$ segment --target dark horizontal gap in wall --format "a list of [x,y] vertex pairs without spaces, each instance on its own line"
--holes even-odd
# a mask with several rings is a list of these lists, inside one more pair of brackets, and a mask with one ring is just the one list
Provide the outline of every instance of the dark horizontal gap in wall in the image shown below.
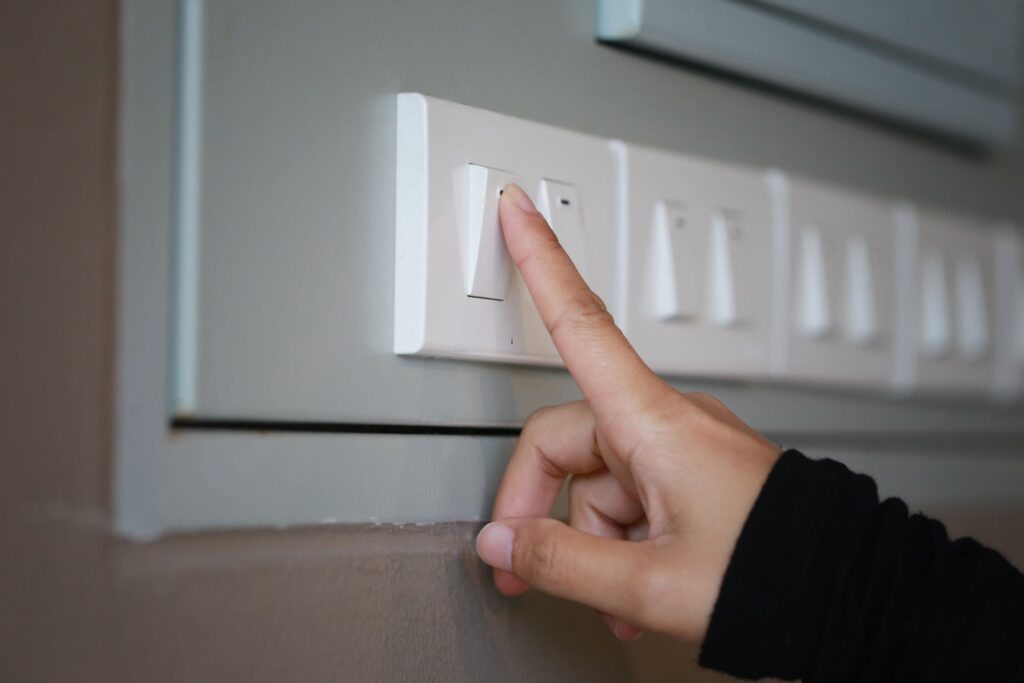
[[[968,452],[1020,452],[1024,437],[1021,432],[989,432],[969,430],[951,433],[922,431],[906,432],[860,432],[856,431],[817,433],[812,431],[766,432],[765,437],[787,448],[807,449],[811,456],[816,448],[854,448],[886,450],[904,450],[916,452],[932,450],[948,452],[959,448]],[[497,437],[518,437],[522,427],[410,424],[396,424],[193,417],[179,417],[171,421],[171,428],[181,430],[279,433],[374,434]],[[986,444],[982,449],[978,443]]]
[[417,435],[514,437],[520,435],[521,427],[513,427],[414,424],[393,424],[249,419],[235,419],[188,417],[179,417],[171,420],[171,428],[177,429],[216,431],[311,433],[388,434]]

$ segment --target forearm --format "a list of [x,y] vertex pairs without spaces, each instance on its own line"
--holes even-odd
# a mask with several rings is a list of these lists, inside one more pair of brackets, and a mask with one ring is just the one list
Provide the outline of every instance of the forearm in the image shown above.
[[1020,680],[1024,674],[1024,578],[1004,558],[969,539],[950,542],[942,524],[919,515],[908,516],[905,504],[896,498],[879,503],[874,483],[869,477],[853,474],[837,462],[808,460],[792,450],[782,457],[766,483],[743,530],[722,586],[701,655],[701,665],[749,678],[771,676],[805,681],[982,678],[989,680]]

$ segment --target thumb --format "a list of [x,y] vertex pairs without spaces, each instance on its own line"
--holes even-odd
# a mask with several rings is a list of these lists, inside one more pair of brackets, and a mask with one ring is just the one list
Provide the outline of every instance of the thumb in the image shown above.
[[633,622],[642,622],[648,560],[647,546],[640,542],[602,538],[576,530],[561,522],[548,518],[519,518],[490,523],[481,530],[476,543],[478,555],[488,565],[511,572],[527,583],[555,596],[566,598]]

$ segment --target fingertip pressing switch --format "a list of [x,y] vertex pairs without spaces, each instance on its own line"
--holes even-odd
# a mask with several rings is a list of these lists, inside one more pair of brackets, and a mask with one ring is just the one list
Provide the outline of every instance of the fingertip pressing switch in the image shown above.
[[466,195],[468,224],[467,237],[466,290],[467,296],[484,299],[505,300],[512,268],[512,261],[505,244],[499,220],[498,206],[501,193],[508,184],[517,182],[516,175],[507,172],[475,164],[468,164],[465,169]]

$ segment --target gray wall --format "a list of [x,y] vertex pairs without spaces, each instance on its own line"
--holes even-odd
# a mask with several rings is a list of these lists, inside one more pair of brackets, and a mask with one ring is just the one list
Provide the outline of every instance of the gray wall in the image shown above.
[[[1014,220],[1024,220],[1024,201],[1014,169],[936,146],[595,43],[594,0],[547,2],[375,2],[219,0],[202,4],[197,118],[202,137],[195,174],[199,179],[196,397],[186,414],[217,417],[408,423],[515,424],[544,402],[572,400],[579,394],[566,374],[545,369],[397,357],[392,352],[396,92],[411,91],[590,134],[759,167],[779,166],[796,174],[882,194]],[[913,417],[897,403],[860,402],[797,390],[767,392],[722,383],[707,385],[762,430],[806,432],[828,420],[828,411],[843,411],[847,431],[869,419],[877,427]],[[133,66],[156,54],[172,17],[140,2],[131,15]],[[159,89],[129,91],[129,113],[153,122],[168,108],[151,105]],[[142,138],[143,161],[152,161],[165,132],[128,121]],[[155,60],[145,68],[132,67],[147,84],[171,74]],[[978,416],[969,406],[959,414],[928,415],[935,425]],[[132,177],[153,171],[135,162]],[[163,217],[151,209],[147,226]]]
[[[408,89],[590,133],[762,167],[774,164],[803,175],[936,205],[1020,219],[1014,174],[997,163],[601,45],[593,40],[594,2],[384,2],[188,0],[191,29],[176,31],[174,3],[134,0],[122,12],[120,265],[117,508],[118,529],[139,538],[163,531],[292,524],[480,520],[486,517],[510,441],[295,433],[266,438],[236,432],[167,434],[169,356],[189,357],[192,343],[171,344],[170,310],[169,282],[199,292],[185,319],[196,323],[197,397],[177,408],[184,417],[413,424],[516,425],[538,406],[578,398],[578,389],[563,370],[395,356],[391,349],[394,293],[395,93]],[[894,456],[935,446],[935,432],[956,433],[962,445],[999,431],[1003,455],[1024,439],[1023,411],[994,410],[985,403],[908,400],[746,383],[685,381],[681,386],[715,392],[744,419],[777,440],[819,452],[825,434],[835,457],[863,456],[867,440],[883,472]],[[1012,467],[975,456],[969,461],[981,479],[1024,492],[1024,459]],[[196,247],[196,278],[172,273],[173,235]],[[914,497],[902,483],[920,480],[918,466],[899,461],[890,491]],[[177,156],[188,180],[195,180],[195,194],[173,192]],[[195,125],[174,126],[182,102],[195,102]],[[185,74],[175,105],[175,53]],[[174,217],[193,215],[195,230],[174,224]],[[959,481],[937,472],[928,482]],[[196,147],[181,143],[199,130]]]
[[[629,645],[616,643],[589,611],[535,595],[514,602],[495,595],[471,552],[474,524],[417,527],[354,527],[199,534],[134,545],[110,533],[110,500],[117,225],[115,167],[118,10],[113,1],[4,2],[0,14],[0,82],[6,90],[3,107],[0,288],[3,401],[0,414],[0,679],[7,681],[556,680],[699,680],[693,650],[653,637]],[[968,158],[852,122],[683,73],[682,90],[700,96],[679,101],[697,151],[729,147],[756,161],[780,156],[798,169],[879,189],[908,189],[969,208],[1020,212],[1023,155],[1019,149],[987,159]],[[950,523],[953,532],[977,534],[1022,564],[1024,505],[973,486],[966,498],[949,495],[951,475],[921,482],[921,504]],[[910,463],[932,458],[945,473],[999,472],[1016,450],[978,461],[972,456],[991,444],[981,435],[937,449],[934,443],[907,446],[908,453],[858,461],[873,468],[883,481],[905,477]],[[555,83],[538,86],[535,99],[516,104],[469,97],[482,105],[539,118],[539,102],[558,97]],[[585,18],[539,29],[587,42],[589,0],[556,5]],[[623,77],[649,69],[668,69],[624,55],[606,56]],[[511,20],[477,8],[462,18],[478,27]],[[668,118],[653,124],[652,134],[672,134]],[[458,2],[437,3],[455,19]],[[494,3],[506,12],[526,11],[511,3]],[[832,446],[856,452],[851,443]]]

